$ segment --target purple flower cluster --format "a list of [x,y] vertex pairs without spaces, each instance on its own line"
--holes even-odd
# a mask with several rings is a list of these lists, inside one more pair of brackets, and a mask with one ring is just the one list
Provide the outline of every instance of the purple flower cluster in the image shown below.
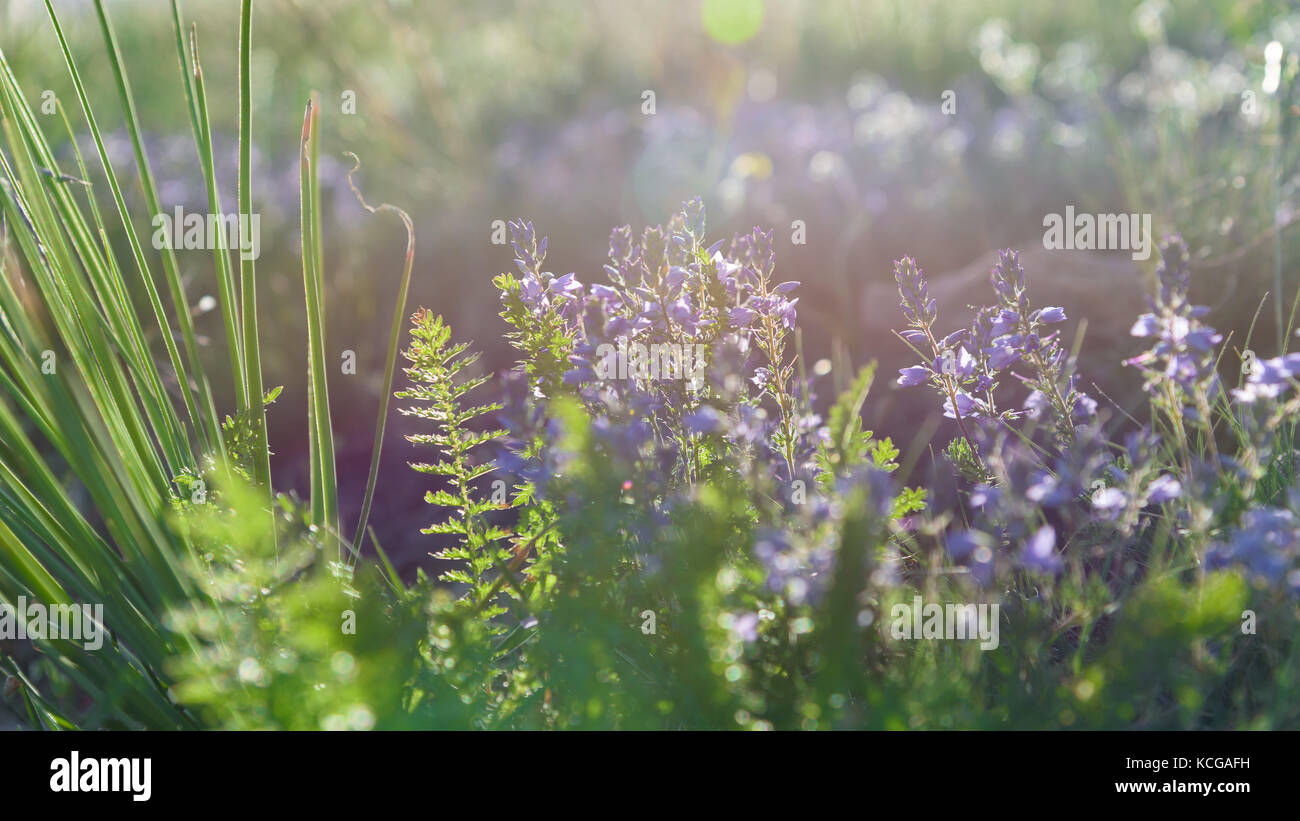
[[985,584],[1005,568],[1015,568],[1034,573],[1054,573],[1063,569],[1062,554],[1076,532],[1096,533],[1099,525],[1118,543],[1136,530],[1143,512],[1153,505],[1162,505],[1182,496],[1182,481],[1154,466],[1160,438],[1144,429],[1130,433],[1118,449],[1104,438],[1095,424],[1078,425],[1071,445],[1047,459],[1038,448],[1006,428],[978,427],[977,444],[988,470],[988,481],[975,483],[967,498],[970,508],[965,517],[968,527],[946,539],[944,549],[952,560],[967,567],[976,579]]
[[937,319],[937,303],[929,294],[928,287],[922,271],[911,257],[905,257],[894,262],[894,271],[900,294],[900,306],[910,326],[915,329],[929,328]]
[[[558,278],[542,270],[547,244],[528,222],[511,223],[520,301],[534,317],[559,316],[564,322],[558,330],[539,321],[531,333],[542,338],[535,347],[554,349],[556,333],[569,345],[558,381],[593,413],[595,435],[632,465],[641,456],[675,471],[689,473],[690,436],[718,436],[764,461],[772,456],[773,433],[791,405],[792,369],[782,356],[784,338],[797,324],[797,282],[774,282],[775,255],[772,232],[755,231],[705,246],[705,206],[695,197],[663,226],[648,227],[636,238],[628,225],[612,230],[604,281],[584,286],[571,274]],[[596,371],[602,345],[621,350],[658,344],[705,350],[703,371],[689,379],[610,378]],[[788,413],[788,428],[796,440],[788,450],[800,462],[810,460],[815,447],[817,417]],[[765,395],[777,400],[780,413],[772,414],[762,401]],[[512,291],[503,289],[502,298],[509,305]]]
[[935,385],[943,398],[945,415],[949,418],[973,418],[988,413],[991,407],[987,399],[976,398],[972,392],[983,392],[987,397],[995,384],[986,362],[969,353],[969,331],[959,330],[938,341],[933,334],[933,326],[937,319],[937,303],[930,295],[922,269],[909,256],[894,262],[894,273],[900,296],[900,305],[909,327],[899,335],[927,360],[922,364],[900,369],[897,383],[903,386],[912,386],[928,383]]
[[[857,490],[865,491],[865,502],[872,515],[890,518],[897,487],[889,472],[870,465],[863,465],[836,480],[833,494],[815,494],[806,504],[793,507],[782,519],[780,530],[770,527],[759,529],[752,552],[764,570],[767,589],[781,595],[794,604],[817,604],[821,602],[833,577],[840,548],[839,538],[847,505],[843,500],[852,497]],[[872,577],[879,585],[897,584],[896,566],[900,562],[895,554],[892,561],[873,569]]]
[[[532,482],[542,499],[577,458],[599,463],[617,498],[648,503],[619,527],[649,573],[671,560],[650,547],[663,541],[642,528],[668,527],[678,506],[694,504],[699,487],[724,475],[739,481],[756,514],[750,557],[769,591],[791,606],[817,605],[834,573],[847,507],[869,498],[874,519],[891,528],[879,546],[897,562],[872,561],[873,571],[888,564],[895,577],[916,571],[912,541],[948,519],[904,523],[903,514],[916,509],[888,475],[890,457],[843,456],[844,471],[827,467],[828,446],[847,455],[850,439],[835,435],[813,411],[812,383],[796,379],[784,345],[797,320],[797,282],[776,282],[772,233],[757,230],[707,246],[703,207],[697,198],[663,226],[648,227],[637,237],[627,225],[612,231],[605,281],[584,287],[572,274],[559,278],[542,270],[547,245],[527,223],[512,223],[518,280],[505,278],[513,324],[522,329],[518,346],[532,352],[561,348],[551,383],[582,404],[590,420],[583,453],[563,453],[564,434],[545,418],[509,426],[516,453],[499,466]],[[1182,439],[1167,445],[1147,427],[1113,441],[1103,433],[1095,401],[1078,389],[1074,363],[1055,328],[1068,319],[1062,307],[1032,305],[1019,255],[1004,249],[990,272],[994,301],[976,310],[970,326],[936,337],[938,307],[922,271],[910,257],[896,261],[894,271],[907,328],[900,335],[922,360],[898,372],[900,386],[932,385],[969,446],[948,449],[957,471],[961,527],[938,531],[936,548],[978,585],[989,586],[1012,576],[1048,579],[1088,567],[1093,557],[1143,549],[1161,520],[1203,533],[1215,532],[1211,519],[1233,508],[1220,502],[1212,468],[1231,464],[1231,458],[1198,458]],[[1130,363],[1148,370],[1147,390],[1165,401],[1170,390],[1189,393],[1200,409],[1215,386],[1214,352],[1222,337],[1200,321],[1206,310],[1188,302],[1187,248],[1175,237],[1161,244],[1160,287],[1132,332],[1154,340],[1150,350]],[[1208,553],[1211,566],[1244,565],[1252,575],[1297,586],[1299,530],[1288,511],[1256,508]],[[704,366],[692,381],[596,374],[597,349],[618,344],[688,344],[708,350]],[[1258,362],[1237,397],[1242,403],[1275,398],[1300,375],[1300,353]],[[1009,378],[1024,386],[1027,394],[1015,406],[1002,401],[999,386]],[[745,611],[734,632],[748,642],[758,633],[754,613]],[[791,487],[801,479],[814,490],[794,504]],[[560,491],[561,503],[583,504]],[[950,492],[935,486],[930,500]],[[1044,425],[1013,424],[1039,418]]]
[[1190,394],[1213,392],[1217,378],[1214,373],[1215,347],[1223,338],[1215,329],[1199,321],[1209,311],[1208,307],[1191,304],[1188,293],[1190,279],[1187,248],[1180,236],[1165,237],[1159,247],[1161,260],[1157,268],[1158,288],[1155,297],[1149,300],[1150,311],[1139,316],[1131,330],[1132,336],[1156,340],[1152,348],[1124,363],[1143,369],[1148,376],[1143,387],[1152,394],[1163,393],[1168,386]]
[[1077,388],[1073,362],[1060,342],[1058,332],[1046,332],[1045,326],[1062,322],[1067,319],[1064,309],[1059,307],[1033,309],[1028,299],[1024,271],[1016,251],[1002,250],[990,276],[998,300],[997,306],[983,310],[992,315],[984,321],[988,326],[987,334],[991,337],[984,350],[992,364],[1003,366],[1022,361],[1028,371],[1027,375],[1013,374],[1031,390],[1022,405],[1029,418],[1039,418],[1045,410],[1053,413],[1058,432],[1068,438],[1075,423],[1090,419],[1096,412],[1096,401]]
[[[511,244],[515,254],[515,264],[520,273],[519,284],[519,297],[534,315],[540,315],[552,309],[571,323],[576,323],[578,310],[583,298],[583,287],[572,272],[559,277],[542,269],[547,250],[547,237],[537,239],[532,222],[519,220],[510,222]],[[504,291],[502,297],[503,301],[508,297]]]
[[[1206,563],[1210,570],[1236,566],[1242,568],[1249,577],[1269,585],[1284,584],[1292,595],[1300,595],[1300,523],[1290,509],[1271,507],[1261,507],[1248,511],[1244,516],[1241,526],[1233,531],[1227,540],[1215,543],[1207,552]],[[1292,498],[1290,507],[1300,506],[1300,499]]]
[[1255,360],[1249,365],[1247,379],[1241,387],[1232,390],[1232,395],[1241,403],[1249,405],[1265,400],[1270,401],[1278,399],[1285,390],[1293,386],[1300,377],[1300,353],[1292,353],[1264,360]]
[[[1024,271],[1016,251],[1002,250],[990,275],[997,302],[978,309],[970,328],[958,330],[938,340],[931,329],[937,318],[937,309],[921,270],[910,257],[896,261],[894,269],[901,307],[910,327],[900,335],[929,361],[899,370],[898,385],[909,386],[930,383],[940,391],[945,416],[950,418],[1015,417],[1015,412],[999,412],[995,394],[999,374],[1017,364],[1025,365],[1027,375],[1011,374],[1031,390],[1023,405],[1026,415],[1037,418],[1045,408],[1056,410],[1060,427],[1068,431],[1074,424],[1095,414],[1096,402],[1076,388],[1073,364],[1055,333],[1046,333],[1045,326],[1066,321],[1065,311],[1059,307],[1033,309],[1027,296]],[[929,349],[927,354],[916,348],[917,344]]]
[[[794,329],[797,301],[787,296],[798,286],[798,282],[770,283],[774,260],[771,232],[758,232],[734,238],[727,253],[723,253],[724,240],[704,248],[704,208],[698,197],[685,205],[666,225],[647,228],[637,243],[627,225],[613,230],[610,240],[610,261],[604,267],[610,284],[593,284],[582,305],[580,325],[567,382],[597,390],[592,360],[597,344],[614,342],[723,344],[749,340],[752,329],[767,322],[786,331]],[[581,290],[572,292],[582,301]]]
[[788,534],[774,529],[765,529],[759,533],[753,548],[754,555],[766,572],[766,585],[771,592],[780,594],[796,605],[819,602],[825,594],[835,563],[836,545],[833,539],[826,539],[819,543],[809,544],[790,540]]

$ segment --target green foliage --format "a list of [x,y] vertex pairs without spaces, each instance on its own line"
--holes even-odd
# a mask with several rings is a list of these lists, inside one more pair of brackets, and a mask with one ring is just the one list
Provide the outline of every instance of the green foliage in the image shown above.
[[[849,475],[860,466],[869,465],[890,474],[899,468],[896,460],[900,453],[889,437],[879,440],[873,439],[873,432],[862,430],[861,413],[874,378],[876,366],[873,362],[860,369],[848,387],[831,406],[827,416],[829,439],[819,442],[816,461],[819,472],[817,478],[824,492],[832,492],[837,477]],[[922,488],[901,488],[893,503],[892,516],[898,518],[925,509],[926,490]]]
[[386,587],[371,565],[355,578],[346,565],[328,559],[326,543],[310,524],[310,516],[295,501],[280,495],[275,509],[276,533],[267,532],[262,519],[239,514],[255,507],[259,498],[247,482],[236,481],[199,505],[186,505],[175,517],[176,526],[190,537],[200,552],[189,561],[186,572],[210,594],[169,610],[163,622],[187,651],[170,659],[164,668],[173,681],[169,694],[208,727],[226,729],[366,729],[397,726],[403,719],[402,691],[388,684],[397,671],[414,669],[424,622],[418,609],[403,605],[403,598]]
[[944,453],[949,463],[958,473],[962,478],[971,483],[978,483],[988,480],[988,472],[971,445],[964,437],[958,437],[950,441]]
[[875,367],[874,362],[860,369],[849,386],[832,405],[827,415],[827,428],[830,433],[830,440],[819,443],[818,466],[821,471],[820,479],[826,487],[837,473],[842,473],[867,462],[872,456],[872,432],[862,430],[861,413],[874,379]]
[[492,472],[492,463],[474,459],[473,451],[505,434],[502,430],[473,431],[467,426],[477,418],[502,409],[500,404],[468,406],[462,400],[470,392],[486,383],[487,377],[462,378],[462,371],[476,364],[478,353],[466,355],[467,342],[448,346],[451,329],[425,309],[413,315],[412,342],[404,357],[413,364],[405,370],[415,386],[396,395],[419,403],[401,412],[433,422],[436,432],[407,436],[412,443],[435,446],[447,457],[441,461],[412,464],[415,471],[449,478],[452,488],[427,492],[426,502],[455,510],[448,518],[421,531],[427,534],[453,535],[457,543],[436,553],[435,558],[458,563],[439,577],[445,581],[468,586],[463,598],[468,604],[483,608],[488,618],[502,611],[489,604],[489,572],[509,557],[509,548],[501,544],[510,532],[485,522],[485,514],[499,506],[478,493],[474,482]]

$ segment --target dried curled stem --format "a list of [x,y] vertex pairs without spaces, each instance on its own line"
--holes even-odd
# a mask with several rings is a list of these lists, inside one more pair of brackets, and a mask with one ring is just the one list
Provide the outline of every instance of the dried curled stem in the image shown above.
[[363,502],[353,543],[352,559],[354,563],[359,554],[373,500],[376,485],[389,404],[391,397],[400,335],[405,315],[407,298],[413,265],[415,241],[414,224],[405,210],[384,202],[375,207],[368,204],[354,182],[352,176],[360,167],[360,160],[353,152],[345,152],[344,156],[350,157],[355,164],[347,173],[348,184],[362,207],[372,214],[387,212],[396,213],[401,219],[407,231],[407,245],[403,273],[400,283],[391,330],[385,369],[386,375],[372,448],[372,457]]

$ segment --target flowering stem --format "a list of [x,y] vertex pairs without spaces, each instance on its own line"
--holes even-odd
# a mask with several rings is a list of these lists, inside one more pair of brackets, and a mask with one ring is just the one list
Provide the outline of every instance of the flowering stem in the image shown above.
[[[944,389],[948,394],[958,428],[963,439],[970,447],[983,467],[983,462],[975,448],[972,440],[966,429],[958,404],[955,377],[941,371],[940,376]],[[940,350],[938,343],[934,338],[929,325],[922,325],[923,330],[931,346],[936,361],[941,357]]]
[[1191,459],[1188,447],[1186,430],[1182,420],[1182,415],[1178,409],[1182,407],[1171,383],[1165,382],[1166,412],[1172,422],[1176,433],[1183,465],[1184,476],[1191,477]]

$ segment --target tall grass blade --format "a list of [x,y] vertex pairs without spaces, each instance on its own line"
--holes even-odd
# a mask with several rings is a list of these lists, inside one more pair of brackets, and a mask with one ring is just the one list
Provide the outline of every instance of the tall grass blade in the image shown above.
[[[264,490],[269,509],[272,495],[269,445],[267,434],[259,341],[255,265],[251,255],[240,254],[241,323],[244,336],[242,349],[246,360],[244,389],[249,416],[257,437],[257,445],[254,449],[254,481]],[[252,123],[251,100],[251,24],[252,0],[241,0],[239,51],[239,137],[238,156],[239,176],[238,199],[241,223],[252,215],[251,184],[251,129]]]
[[339,532],[337,479],[325,355],[325,311],[323,297],[324,284],[321,255],[318,165],[319,148],[318,105],[314,97],[307,103],[303,126],[300,159],[301,224],[303,269],[308,328],[309,422],[309,446],[311,469],[311,492],[310,509],[313,524],[326,529],[332,539],[337,539]]

